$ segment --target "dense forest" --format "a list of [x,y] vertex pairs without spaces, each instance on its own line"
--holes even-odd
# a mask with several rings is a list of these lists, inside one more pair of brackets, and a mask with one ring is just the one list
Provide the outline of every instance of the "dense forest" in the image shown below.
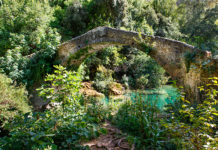
[[[197,102],[187,98],[183,88],[176,85],[177,81],[173,79],[167,71],[150,56],[148,50],[153,47],[145,46],[144,52],[132,46],[110,46],[88,56],[78,68],[63,66],[57,58],[58,49],[61,44],[100,26],[105,26],[126,31],[134,31],[143,34],[171,39],[192,45],[197,49],[208,53],[211,59],[218,60],[218,47],[217,43],[218,23],[218,6],[216,0],[0,0],[0,150],[54,150],[58,149],[79,150],[85,149],[98,150],[188,150],[213,150],[217,149],[218,134],[217,129],[218,118],[217,105],[218,76],[210,76],[202,82],[199,88],[202,97]],[[187,64],[196,63],[196,52],[186,54]],[[218,74],[217,66],[208,68],[208,73]]]

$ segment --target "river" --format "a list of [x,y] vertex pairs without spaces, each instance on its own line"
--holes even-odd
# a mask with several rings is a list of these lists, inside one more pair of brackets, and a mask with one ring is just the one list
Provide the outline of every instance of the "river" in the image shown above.
[[[163,109],[165,105],[173,103],[178,99],[180,95],[177,89],[177,88],[174,87],[169,85],[165,85],[161,87],[156,89],[142,90],[133,90],[126,92],[126,93],[123,97],[123,99],[130,99],[133,101],[135,100],[137,96],[140,96],[141,99],[153,105],[156,105],[158,108]],[[114,98],[104,97],[101,101],[106,105],[110,103],[111,101],[115,101]],[[121,98],[118,98],[114,97],[120,101]]]

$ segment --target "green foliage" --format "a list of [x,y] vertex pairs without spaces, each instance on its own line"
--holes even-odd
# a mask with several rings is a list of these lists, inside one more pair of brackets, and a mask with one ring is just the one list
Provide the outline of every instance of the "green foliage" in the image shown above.
[[197,52],[187,52],[184,54],[186,67],[187,69],[187,74],[189,72],[191,64],[197,62],[195,61],[196,53]]
[[43,79],[48,73],[52,73],[53,69],[53,65],[60,63],[55,60],[56,54],[56,47],[59,42],[59,35],[54,35],[56,34],[52,35],[53,39],[48,40],[46,44],[45,42],[45,49],[42,48],[40,51],[34,54],[33,55],[30,59],[28,63],[27,67],[24,71],[26,76],[24,78],[23,82],[28,84],[30,86],[35,83],[43,80]]
[[99,124],[106,120],[111,114],[111,111],[108,106],[104,106],[102,103],[101,104],[99,100],[95,98],[91,98],[90,100],[90,104],[89,102],[86,109],[87,109],[87,115],[89,116],[90,120],[92,119],[94,123],[98,123]]
[[90,80],[94,81],[94,85],[97,90],[104,93],[108,93],[107,89],[109,84],[114,81],[120,82],[124,84],[128,88],[129,86],[134,89],[140,89],[153,88],[158,87],[166,83],[168,79],[165,75],[164,69],[160,67],[157,63],[146,54],[136,49],[124,47],[122,49],[114,47],[111,47],[104,50],[103,52],[99,52],[93,55],[86,59],[82,66],[80,70],[82,74],[84,80]]
[[95,80],[98,80],[102,81],[106,79],[107,77],[107,80],[112,81],[113,81],[112,75],[113,71],[105,68],[104,66],[100,65],[97,69]]
[[145,89],[147,84],[148,84],[149,80],[148,79],[148,75],[142,75],[140,78],[136,79],[137,90],[138,89]]
[[[150,14],[150,16],[152,15],[155,19],[156,21],[151,20],[151,23],[153,28],[156,33],[154,34],[156,35],[164,37],[169,37],[175,39],[177,39],[181,37],[182,35],[180,31],[180,27],[178,23],[178,19],[181,17],[179,12],[178,11],[176,2],[178,1],[174,0],[153,0],[151,5],[153,10],[152,12],[156,12],[154,14]],[[150,17],[148,18],[153,18],[151,17]]]
[[6,149],[19,149],[17,150],[29,149],[33,150],[40,149],[44,149],[50,147],[53,149],[82,149],[82,146],[79,145],[80,141],[86,140],[94,137],[98,135],[100,130],[94,123],[93,125],[91,118],[87,117],[84,112],[81,111],[75,114],[74,109],[71,110],[71,107],[67,107],[68,115],[63,116],[58,112],[60,111],[57,107],[56,110],[49,110],[42,113],[29,113],[23,116],[19,116],[10,124],[6,127],[10,130],[9,137],[4,137],[0,139],[1,148]]
[[[57,8],[57,13],[61,15],[58,16],[65,16],[63,20],[58,19],[57,23],[61,25],[66,35],[72,35],[74,36],[83,33],[88,30],[94,28],[98,26],[110,26],[114,27],[123,28],[134,31],[141,31],[147,34],[151,35],[155,34],[157,35],[170,37],[177,38],[181,36],[179,29],[178,22],[178,16],[176,1],[161,1],[157,0],[147,1],[143,0],[139,1],[125,0],[111,0],[107,1],[105,0],[101,0],[81,1],[77,0],[72,2],[66,9]],[[63,27],[67,28],[70,32],[65,30]]]
[[79,75],[75,72],[67,71],[66,68],[65,68],[61,66],[55,66],[53,67],[57,69],[54,72],[54,74],[47,75],[47,76],[45,80],[47,83],[43,85],[40,89],[38,89],[40,92],[40,96],[44,97],[46,101],[47,100],[51,100],[51,102],[57,102],[62,103],[63,111],[66,111],[63,109],[67,106],[70,106],[74,108],[76,113],[77,110],[78,112],[78,107],[80,106],[79,101],[79,96],[80,80],[81,82]]
[[51,72],[53,64],[54,58],[56,51],[56,47],[59,43],[60,37],[56,30],[49,27],[50,22],[52,19],[52,10],[47,2],[31,1],[19,0],[21,1],[5,1],[0,10],[0,35],[1,39],[0,46],[0,66],[1,70],[11,78],[19,83],[21,82],[26,84],[31,85],[35,82],[41,80],[44,75]]
[[152,28],[148,23],[148,19],[147,21],[145,17],[145,12],[149,5],[149,2],[145,0],[140,0],[136,1],[132,0],[128,0],[127,11],[127,18],[124,19],[125,23],[123,26],[124,27],[128,30],[135,31],[140,31],[149,35],[153,35],[154,33],[153,29]]
[[[15,49],[9,50],[7,52],[4,57],[0,57],[0,69],[12,79],[18,83],[22,83],[26,84],[30,86],[34,83],[41,80],[47,73],[51,73],[54,64],[58,63],[54,61],[54,59],[56,51],[56,47],[54,47],[58,42],[56,41],[53,46],[51,42],[51,39],[49,42],[48,40],[46,44],[45,42],[43,47],[41,44],[42,50],[34,54],[29,57],[23,57],[21,53],[20,54],[20,49],[22,49],[22,47],[16,47]],[[52,35],[55,39],[57,38]]]
[[163,130],[159,121],[158,114],[158,109],[150,103],[149,102],[145,102],[140,96],[141,95],[137,95],[137,97],[132,101],[134,102],[128,101],[127,101],[122,105],[113,119],[113,123],[114,123],[121,129],[131,134],[132,135],[128,138],[131,142],[135,143],[136,147],[136,149],[163,149],[165,144],[166,144],[164,140],[166,140],[164,134],[164,130]]
[[7,74],[9,77],[15,81],[20,82],[24,79],[25,75],[25,70],[29,62],[29,59],[22,56],[20,52],[20,48],[16,48],[16,49],[8,51],[5,55],[5,57],[0,57],[0,69],[1,69],[3,73]]
[[30,114],[32,113],[28,113],[24,115],[17,116],[11,124],[8,124],[7,128],[10,129],[10,134],[9,132],[10,137],[3,137],[0,141],[2,148],[7,149],[22,149],[26,148],[31,149],[35,149],[39,148],[42,149],[48,146],[51,146],[55,148],[55,144],[54,146],[52,138],[54,136],[53,132],[54,133],[53,129],[55,125],[56,119],[51,117],[50,114],[45,112],[44,114],[36,113]]
[[202,49],[208,49],[206,50],[216,51],[217,47],[217,35],[218,27],[215,23],[217,19],[216,14],[217,16],[217,11],[218,7],[215,1],[207,1],[209,0],[203,1],[196,1],[198,0],[190,1],[184,0],[180,5],[180,7],[182,7],[185,14],[183,17],[181,25],[182,32],[187,35],[187,41],[192,44]]
[[[98,136],[99,132],[98,125],[106,119],[112,118],[112,110],[118,111],[113,120],[116,125],[131,135],[127,138],[136,145],[137,149],[167,149],[169,145],[176,146],[170,149],[213,149],[217,147],[216,142],[217,106],[217,78],[212,78],[205,87],[199,88],[206,94],[204,102],[194,106],[184,99],[167,111],[171,113],[167,119],[162,118],[162,125],[159,111],[138,97],[132,104],[129,100],[123,104],[113,103],[106,107],[94,99],[88,104],[82,104],[83,99],[79,96],[80,77],[77,73],[68,71],[59,65],[55,73],[46,77],[46,82],[40,90],[44,99],[62,105],[41,113],[29,113],[23,116],[22,114],[31,110],[27,104],[27,94],[23,86],[15,87],[12,83],[27,84],[29,88],[41,81],[46,74],[52,72],[55,63],[56,49],[62,37],[63,41],[83,33],[98,26],[109,26],[134,31],[138,31],[148,34],[183,40],[202,49],[212,50],[215,54],[217,47],[217,20],[216,16],[217,6],[212,1],[186,0],[177,1],[173,0],[59,0],[0,0],[0,72],[9,76],[12,80],[0,74],[0,101],[1,123],[5,124],[4,128],[10,131],[9,136],[0,139],[0,149],[84,149],[78,144],[82,141]],[[144,54],[133,48],[110,47],[89,57],[81,68],[82,80],[92,80],[96,89],[107,94],[109,89],[124,84],[126,88],[141,89],[154,88],[166,83],[168,79],[165,75],[165,71],[152,59],[148,55],[152,49],[143,43]],[[186,64],[188,69],[196,54],[192,53],[186,55]],[[85,49],[71,58],[79,58],[88,49]]]
[[97,90],[106,94],[108,94],[108,85],[112,82],[114,81],[114,72],[115,68],[119,66],[125,58],[121,56],[119,52],[120,48],[121,47],[109,47],[104,50],[104,51],[94,54],[87,58],[80,68],[80,71],[82,75],[83,80],[90,80],[94,81],[94,86]]
[[209,78],[208,83],[204,86],[200,87],[200,90],[205,93],[205,98],[203,102],[196,105],[191,104],[189,101],[184,99],[184,96],[181,97],[181,101],[176,102],[175,104],[169,105],[167,109],[163,111],[159,112],[157,108],[153,107],[149,101],[145,102],[139,95],[132,101],[127,101],[123,104],[120,107],[115,115],[112,120],[114,124],[124,131],[130,134],[127,138],[130,142],[135,143],[137,149],[143,149],[208,149],[216,149],[217,145],[217,134],[216,130],[217,118],[217,91],[218,81],[217,77]]
[[30,111],[30,106],[28,105],[27,98],[27,92],[25,88],[26,87],[20,86],[21,87],[16,87],[13,85],[12,84],[12,80],[4,75],[2,74],[0,74],[0,114],[0,125],[4,125],[4,124],[9,122],[14,119],[15,116],[19,114],[23,114]]
[[[189,101],[184,99],[184,97],[181,98],[182,102],[178,110],[173,112],[168,120],[167,119],[165,123],[163,123],[166,128],[167,128],[173,142],[183,149],[216,149],[217,145],[216,141],[217,141],[216,132],[215,134],[216,129],[217,117],[218,115],[216,107],[217,105],[217,91],[216,89],[218,85],[218,80],[215,76],[214,78],[210,78],[209,83],[208,83],[204,86],[200,87],[200,90],[205,92],[206,97],[205,98],[203,102],[195,106],[192,106]],[[168,110],[173,110],[172,107]]]
[[156,35],[166,37],[170,37],[176,39],[182,36],[181,32],[179,31],[179,27],[178,20],[180,17],[178,12],[177,11],[177,5],[175,0],[153,0],[149,1],[143,0],[133,1],[135,0],[129,0],[128,9],[128,20],[127,27],[131,28],[131,30],[140,31],[141,31],[149,35]]
[[78,1],[80,0],[75,0],[66,10],[66,14],[63,20],[64,28],[65,26],[68,30],[73,31],[70,33],[74,36],[80,34],[85,31],[87,30],[87,22],[86,24],[88,17],[88,12],[86,8],[83,8],[82,2]]
[[94,86],[97,90],[106,94],[108,93],[108,86],[112,81],[113,83],[112,73],[114,72],[111,70],[107,69],[103,66],[99,66],[97,69],[96,74],[94,79],[95,83],[94,81]]
[[126,15],[126,4],[127,4],[126,0],[93,0],[89,1],[83,0],[73,0],[75,1],[70,0],[66,1],[68,0],[60,2],[56,2],[56,4],[52,3],[52,5],[56,5],[55,10],[55,14],[54,12],[55,19],[52,23],[53,28],[54,27],[59,28],[59,30],[63,36],[63,39],[68,39],[74,36],[78,35],[98,26],[121,26]]
[[127,0],[93,0],[92,2],[91,0],[88,6],[88,7],[90,15],[89,14],[90,20],[90,25],[93,29],[93,27],[102,25],[109,24],[115,27],[119,27],[123,25],[124,23],[125,18],[127,17],[127,12],[126,14],[128,4]]
[[44,45],[44,42],[48,35],[51,31],[52,29],[48,27],[49,24],[52,18],[52,11],[48,4],[46,3],[42,3],[34,1],[29,1],[22,0],[18,1],[8,1],[1,6],[0,13],[0,31],[2,38],[6,41],[2,41],[0,46],[1,50],[1,56],[3,56],[5,51],[8,49],[13,49],[17,47],[17,46],[22,47],[20,51],[23,55],[27,55],[37,51]]
[[88,48],[83,48],[85,49],[81,49],[77,52],[71,56],[70,55],[69,62],[72,60],[78,59],[78,60],[83,56],[85,56],[88,52]]
[[[6,149],[44,149],[50,147],[53,149],[81,149],[83,148],[79,145],[81,141],[90,139],[99,135],[100,129],[95,123],[100,121],[98,120],[102,118],[95,116],[102,110],[100,108],[93,111],[99,112],[91,115],[90,111],[86,112],[84,107],[80,105],[81,98],[78,94],[79,90],[80,80],[79,76],[74,72],[66,71],[65,67],[59,66],[55,66],[56,70],[55,70],[54,74],[48,75],[46,79],[48,83],[43,86],[40,90],[40,95],[52,102],[58,102],[64,107],[58,107],[38,113],[28,113],[24,115],[19,115],[10,123],[4,126],[6,129],[10,131],[9,136],[6,136],[0,139],[1,148]],[[94,105],[93,108],[97,108]]]
[[125,66],[129,66],[126,68],[126,72],[125,70],[124,75],[126,74],[128,78],[129,85],[134,89],[140,89],[153,88],[158,87],[166,83],[168,79],[165,75],[165,73],[164,69],[160,67],[157,63],[146,54],[137,50],[138,49],[123,49],[122,54],[127,56],[126,62],[122,65]]

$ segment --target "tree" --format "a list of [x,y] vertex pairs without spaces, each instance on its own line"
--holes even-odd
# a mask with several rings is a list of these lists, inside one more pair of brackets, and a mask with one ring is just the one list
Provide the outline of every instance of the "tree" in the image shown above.
[[24,0],[16,1],[12,0],[14,1],[9,1],[4,3],[1,7],[0,12],[0,37],[5,40],[3,40],[0,44],[1,53],[2,57],[8,49],[12,49],[18,46],[22,46],[21,53],[24,55],[28,55],[39,50],[42,46],[44,42],[47,38],[52,29],[50,27],[49,29],[49,24],[52,18],[52,10],[48,3],[42,3],[34,1],[28,1]]
[[182,32],[187,35],[188,38],[191,39],[190,42],[195,45],[202,49],[211,50],[214,52],[217,48],[216,41],[217,41],[217,37],[218,27],[215,23],[217,19],[217,12],[218,6],[213,4],[216,2],[212,1],[208,1],[210,0],[204,1],[199,1],[196,0],[192,1],[185,1],[181,2],[180,7],[181,7],[185,10],[185,14],[181,26]]
[[1,70],[11,78],[17,82],[30,83],[30,81],[37,80],[41,79],[45,74],[51,71],[51,63],[55,54],[56,48],[60,41],[60,37],[56,30],[50,27],[50,23],[52,19],[53,12],[48,2],[42,2],[34,0],[33,1],[21,0],[17,1],[14,0],[10,1],[5,1],[0,7],[0,39],[1,37],[0,46],[0,66]]

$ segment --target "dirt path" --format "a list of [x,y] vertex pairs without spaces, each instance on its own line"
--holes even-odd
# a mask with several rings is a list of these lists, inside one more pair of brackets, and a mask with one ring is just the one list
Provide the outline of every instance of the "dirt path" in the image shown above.
[[113,126],[108,122],[106,122],[103,127],[104,128],[108,131],[107,134],[103,135],[101,135],[96,139],[90,141],[83,144],[85,146],[90,146],[88,147],[92,150],[134,150],[134,145],[130,146],[126,139],[124,135],[122,135],[120,130]]

